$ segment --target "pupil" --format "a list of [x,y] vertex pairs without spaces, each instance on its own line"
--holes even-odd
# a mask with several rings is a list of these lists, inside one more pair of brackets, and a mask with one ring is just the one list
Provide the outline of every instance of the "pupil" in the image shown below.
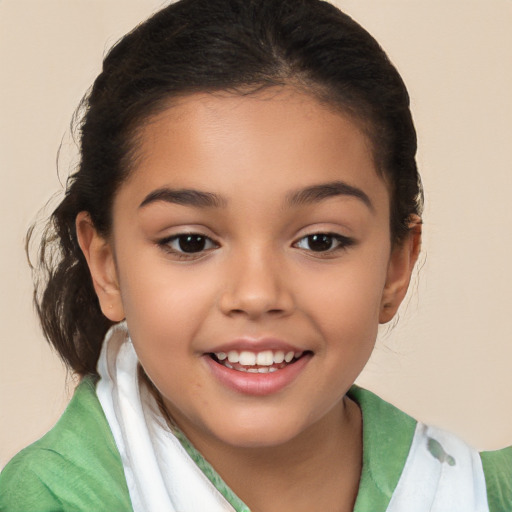
[[312,235],[308,237],[308,242],[310,249],[317,252],[326,251],[331,249],[332,243],[332,238],[330,235],[322,234]]
[[204,250],[206,241],[205,238],[199,235],[186,235],[179,238],[179,246],[182,251],[188,253],[200,252],[200,251]]

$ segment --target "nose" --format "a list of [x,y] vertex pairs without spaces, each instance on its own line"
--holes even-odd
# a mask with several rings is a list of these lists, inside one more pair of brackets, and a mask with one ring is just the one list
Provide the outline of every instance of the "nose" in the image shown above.
[[286,277],[286,272],[279,258],[270,251],[252,249],[243,254],[233,255],[233,259],[227,264],[226,277],[220,299],[220,309],[227,316],[246,316],[250,319],[255,320],[267,315],[274,316],[286,316],[294,309],[294,303],[289,281]]

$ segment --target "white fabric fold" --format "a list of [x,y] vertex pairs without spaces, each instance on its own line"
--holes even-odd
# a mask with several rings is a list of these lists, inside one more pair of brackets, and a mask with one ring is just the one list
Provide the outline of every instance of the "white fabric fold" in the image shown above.
[[409,454],[401,476],[386,512],[489,512],[484,472],[478,452],[453,435],[436,428],[418,423]]
[[217,512],[234,512],[233,508],[190,457],[180,442],[170,431],[160,413],[156,401],[145,385],[139,382],[137,369],[138,359],[128,333],[125,322],[115,326],[107,333],[98,363],[99,380],[97,384],[97,395],[104,411],[120,453],[134,512],[196,512],[200,511]]

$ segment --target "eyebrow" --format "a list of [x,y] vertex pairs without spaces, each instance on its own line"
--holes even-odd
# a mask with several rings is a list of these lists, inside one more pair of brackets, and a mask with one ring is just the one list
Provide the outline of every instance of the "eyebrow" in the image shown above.
[[147,195],[139,206],[141,208],[153,203],[160,201],[170,203],[201,208],[214,208],[223,207],[228,203],[225,199],[213,193],[205,192],[193,189],[172,189],[167,187],[163,187],[153,191]]
[[[227,200],[221,196],[210,192],[205,192],[194,189],[173,189],[166,187],[154,190],[147,195],[139,206],[141,208],[153,203],[162,201],[163,202],[201,208],[214,208],[225,207],[227,204]],[[373,205],[367,194],[358,188],[341,181],[335,181],[327,183],[315,185],[301,189],[288,195],[287,200],[288,204],[292,206],[298,206],[310,203],[318,202],[332,197],[341,196],[348,196],[356,198],[363,202],[373,213],[374,209]]]
[[290,194],[287,200],[290,205],[295,206],[311,203],[315,203],[332,197],[341,196],[346,196],[353,197],[361,201],[374,213],[374,207],[368,195],[361,189],[348,184],[342,181],[335,181],[327,183],[315,185],[299,190]]

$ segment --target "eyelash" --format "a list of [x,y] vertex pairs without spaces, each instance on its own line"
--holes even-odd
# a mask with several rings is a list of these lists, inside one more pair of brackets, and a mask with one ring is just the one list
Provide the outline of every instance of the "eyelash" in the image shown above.
[[[351,238],[335,233],[325,232],[317,232],[304,236],[292,245],[313,254],[317,257],[328,257],[336,253],[347,249],[355,244],[355,240]],[[322,244],[322,237],[325,242],[325,238],[329,239],[330,245],[326,250],[322,250],[316,251],[310,247],[309,249],[300,246],[299,244],[304,241],[308,241],[308,243],[314,242],[317,237]],[[334,247],[332,245],[336,243]]]
[[[213,249],[219,247],[219,244],[214,241],[209,237],[200,233],[190,232],[192,233],[182,233],[168,237],[158,241],[158,246],[168,253],[169,253],[181,260],[189,259],[197,259]],[[172,247],[173,242],[177,242],[180,246],[186,237],[195,239],[201,244],[203,241],[205,246],[211,245],[210,246],[201,248],[197,251],[185,251],[182,246],[181,249]]]
[[[182,233],[165,238],[157,242],[158,246],[168,253],[181,260],[187,260],[197,259],[214,249],[219,247],[219,244],[207,236],[200,233]],[[294,242],[292,246],[313,254],[317,257],[328,257],[334,253],[345,250],[356,243],[354,239],[334,233],[324,232],[319,232],[307,235]],[[331,245],[324,250],[315,250],[311,248],[301,247],[300,243],[307,240],[308,244],[317,242],[324,243]],[[187,238],[196,240],[195,241],[199,246],[197,251],[187,251],[180,245]],[[176,241],[179,247],[172,246]]]

